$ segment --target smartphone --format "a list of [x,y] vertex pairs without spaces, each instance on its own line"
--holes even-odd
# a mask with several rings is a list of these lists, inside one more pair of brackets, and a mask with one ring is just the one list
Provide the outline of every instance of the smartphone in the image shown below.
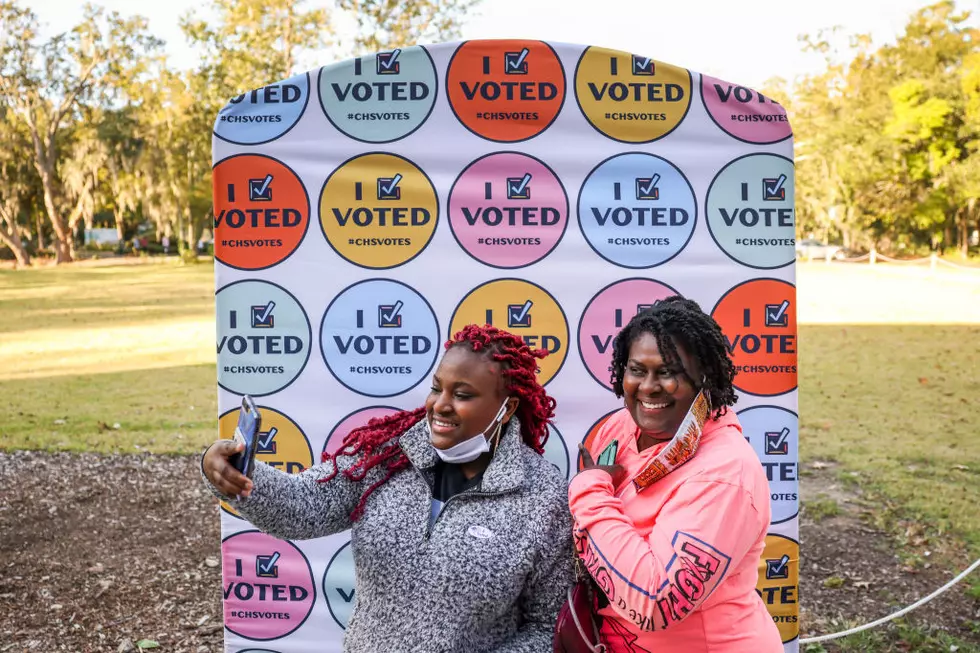
[[238,422],[234,435],[234,440],[243,444],[245,448],[228,459],[236,469],[247,477],[251,477],[254,466],[255,453],[258,445],[257,437],[261,424],[261,416],[256,407],[251,396],[245,395],[242,399]]
[[596,464],[602,466],[615,464],[615,460],[618,450],[618,440],[613,440],[602,452],[596,462]]

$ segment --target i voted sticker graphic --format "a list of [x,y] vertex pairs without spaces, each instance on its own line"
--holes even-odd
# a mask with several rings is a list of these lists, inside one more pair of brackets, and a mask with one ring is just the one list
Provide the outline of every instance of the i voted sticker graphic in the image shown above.
[[520,337],[530,348],[546,350],[550,354],[539,361],[538,381],[544,386],[558,373],[567,356],[569,334],[567,320],[563,310],[554,297],[545,289],[528,281],[517,279],[500,279],[485,283],[473,289],[462,299],[453,312],[449,332],[450,337],[468,324],[488,324],[508,331]]
[[712,315],[721,327],[736,373],[734,385],[739,391],[762,396],[774,396],[789,392],[797,387],[797,342],[796,289],[792,284],[778,279],[754,279],[739,284],[727,291],[712,310]]
[[[592,425],[584,438],[583,437],[582,443],[588,451],[592,452],[593,443],[599,432],[608,420],[621,409],[616,409],[604,415],[600,418]],[[576,453],[578,471],[582,471],[584,465],[581,453]],[[600,452],[595,452],[594,458],[595,460]]]
[[310,355],[311,327],[307,316],[297,299],[282,287],[266,281],[242,280],[223,287],[216,292],[217,334],[217,370],[219,386],[235,394],[261,396],[278,392],[292,383],[302,371]]
[[310,564],[304,553],[292,543],[257,531],[245,531],[229,536],[222,541],[224,625],[229,631],[243,638],[253,640],[270,640],[284,637],[301,627],[309,616],[316,599],[316,588]]
[[339,382],[353,391],[369,397],[390,397],[410,390],[427,376],[435,362],[439,347],[439,328],[435,313],[425,298],[407,284],[383,279],[370,279],[349,286],[334,298],[326,310],[320,326],[321,351],[328,369]]
[[[288,415],[266,406],[257,406],[261,419],[261,427],[256,436],[256,460],[291,474],[301,473],[313,465],[312,449],[304,432]],[[219,431],[221,439],[232,439],[236,430],[240,410],[234,409],[223,414],[219,419]],[[220,507],[227,513],[240,518],[239,513],[223,500]]]
[[527,266],[544,258],[557,246],[566,229],[568,216],[568,200],[561,182],[552,169],[536,157],[514,152],[500,152],[481,157],[467,166],[456,180],[450,192],[448,205],[449,221],[454,237],[463,249],[474,258],[490,266],[501,268],[515,268]]
[[799,545],[797,541],[782,535],[770,534],[766,536],[764,551],[759,561],[758,580],[756,589],[777,627],[783,642],[788,643],[799,637]]
[[694,231],[697,218],[697,205],[692,187],[682,172],[666,159],[647,153],[626,153],[607,158],[590,172],[579,193],[578,212],[580,227],[588,243],[599,256],[612,263],[626,268],[650,268],[671,260],[687,245]]
[[519,142],[537,136],[551,125],[560,112],[564,102],[566,86],[564,70],[556,52],[545,42],[527,40],[473,40],[461,44],[450,61],[446,78],[447,94],[453,113],[467,129],[481,137],[496,142]]
[[636,315],[654,306],[667,297],[679,294],[670,286],[650,279],[634,278],[613,283],[600,290],[586,305],[579,324],[578,337],[579,351],[587,370],[594,380],[607,389],[612,390],[611,379],[612,347],[615,336]]
[[412,46],[363,56],[320,68],[318,80],[320,104],[327,118],[339,131],[356,140],[372,143],[386,143],[398,140],[416,131],[428,119],[436,100],[438,86],[435,67],[429,54],[423,46]]
[[570,469],[568,448],[563,437],[556,427],[552,424],[548,424],[548,430],[549,436],[544,449],[544,458],[555,466],[566,480],[569,478]]
[[343,418],[334,426],[324,442],[322,453],[333,455],[342,447],[344,440],[350,432],[357,428],[364,426],[372,419],[386,417],[401,412],[398,408],[387,406],[371,406],[354,411]]
[[776,524],[785,522],[797,516],[799,511],[798,488],[798,416],[790,410],[775,406],[756,406],[737,412],[743,434],[756,452],[767,475],[771,494],[771,523]]
[[346,630],[353,607],[356,589],[355,567],[349,540],[335,552],[328,564],[322,582],[323,592],[326,599],[329,611],[337,625]]
[[737,158],[725,166],[715,177],[708,189],[706,207],[707,222],[711,235],[720,248],[730,257],[741,264],[758,269],[772,269],[782,267],[795,261],[794,167],[791,160],[775,154],[751,154]]
[[688,70],[657,61],[649,57],[601,48],[588,47],[581,56],[575,72],[575,93],[580,108],[588,122],[599,132],[612,139],[628,143],[646,143],[662,138],[674,130],[686,116],[691,102],[691,76]]
[[282,262],[296,250],[305,236],[309,224],[310,204],[305,188],[297,175],[285,164],[271,157],[254,154],[230,156],[216,164],[213,171],[215,257],[223,264],[239,269],[248,270],[264,269]]
[[785,109],[778,103],[757,91],[701,74],[701,88],[702,100],[709,115],[716,124],[728,134],[741,141],[757,144],[772,144],[786,139],[793,134]]
[[385,153],[369,153],[352,158],[341,165],[326,179],[319,198],[321,228],[330,246],[347,261],[359,266],[372,269],[387,269],[401,265],[414,258],[425,249],[432,237],[438,219],[439,205],[434,186],[428,176],[413,162],[397,155]]
[[213,129],[214,135],[228,142],[243,145],[255,145],[267,143],[280,137],[292,129],[304,112],[309,100],[310,83],[307,73],[242,94],[232,99],[220,110]]

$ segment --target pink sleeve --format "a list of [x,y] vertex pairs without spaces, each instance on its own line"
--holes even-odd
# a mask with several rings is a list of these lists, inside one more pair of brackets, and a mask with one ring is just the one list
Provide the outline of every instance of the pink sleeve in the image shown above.
[[[648,536],[641,536],[628,516],[624,514],[622,501],[613,495],[613,485],[607,472],[589,470],[576,476],[569,487],[570,508],[576,523],[576,549],[617,612],[644,630],[661,630],[691,614],[708,598],[730,569],[739,563],[758,537],[761,519],[746,489],[725,482],[694,479],[684,482],[665,504]],[[642,501],[642,494],[635,500]]]

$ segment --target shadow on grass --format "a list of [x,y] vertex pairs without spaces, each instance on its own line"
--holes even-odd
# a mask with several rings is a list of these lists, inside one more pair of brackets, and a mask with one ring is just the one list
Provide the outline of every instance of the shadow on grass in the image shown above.
[[155,321],[190,315],[213,315],[214,306],[213,265],[204,265],[181,267],[173,265],[122,265],[96,268],[47,269],[0,272],[0,333],[7,332],[56,328],[90,328],[120,320],[130,323]]
[[179,454],[200,452],[204,445],[217,437],[216,370],[213,364],[197,365],[122,372],[0,381],[0,395],[9,406],[8,416],[0,422],[0,448],[75,451],[94,451],[106,453],[147,451],[153,453]]

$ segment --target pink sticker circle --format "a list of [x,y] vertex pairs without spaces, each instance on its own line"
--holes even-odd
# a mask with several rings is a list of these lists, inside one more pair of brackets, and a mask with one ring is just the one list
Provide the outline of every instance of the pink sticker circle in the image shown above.
[[297,630],[309,616],[316,599],[316,591],[310,563],[302,551],[290,542],[256,531],[245,531],[227,537],[222,543],[224,618],[225,627],[231,632],[243,638],[254,640],[270,640],[283,637]]
[[331,430],[326,439],[322,451],[327,454],[332,455],[341,447],[346,436],[354,429],[365,425],[373,418],[385,417],[401,411],[401,409],[389,406],[373,406],[354,411],[345,417]]
[[668,285],[650,279],[632,278],[610,284],[598,292],[587,304],[579,324],[578,335],[579,352],[586,368],[595,381],[607,389],[612,389],[610,377],[614,338],[629,322],[634,316],[668,297],[680,294]]
[[527,266],[543,259],[557,246],[564,234],[568,221],[569,204],[563,185],[551,168],[535,157],[515,152],[500,152],[483,156],[467,166],[452,185],[448,202],[450,228],[459,245],[472,257],[491,267],[510,269]]
[[701,80],[702,99],[705,107],[714,122],[723,130],[737,139],[754,144],[769,144],[779,142],[791,136],[792,131],[785,109],[775,101],[754,90],[717,79],[703,74]]

